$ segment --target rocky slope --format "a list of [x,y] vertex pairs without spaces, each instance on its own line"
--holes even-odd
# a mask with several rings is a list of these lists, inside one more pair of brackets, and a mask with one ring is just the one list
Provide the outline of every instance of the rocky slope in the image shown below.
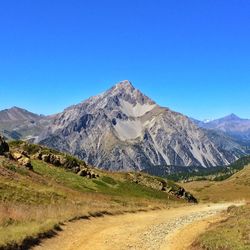
[[226,165],[238,158],[238,154],[230,153],[218,148],[213,141],[211,141],[205,132],[199,128],[188,118],[167,108],[161,107],[149,98],[133,87],[129,81],[124,81],[117,84],[112,88],[106,92],[91,98],[77,105],[72,106],[66,109],[61,113],[55,116],[51,123],[43,133],[38,137],[37,142],[75,155],[89,163],[98,167],[111,170],[140,170],[149,167],[161,165],[198,166],[209,167],[219,165]]

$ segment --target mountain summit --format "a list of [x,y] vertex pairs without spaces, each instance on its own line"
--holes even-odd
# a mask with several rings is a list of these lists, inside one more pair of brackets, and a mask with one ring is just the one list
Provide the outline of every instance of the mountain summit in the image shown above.
[[181,114],[159,106],[155,102],[135,88],[129,81],[126,80],[118,83],[107,91],[101,94],[90,98],[77,105],[72,106],[66,109],[61,113],[55,116],[45,131],[38,138],[36,141],[59,150],[69,152],[88,162],[88,163],[105,169],[116,170],[141,170],[149,167],[161,165],[198,166],[208,167],[218,165],[225,165],[237,158],[237,156],[232,154],[229,156],[219,149],[207,136],[204,132],[185,116]]
[[30,112],[24,109],[22,109],[18,107],[14,106],[14,107],[0,111],[0,122],[3,123],[21,121],[32,120],[36,120],[40,118],[40,116],[36,114]]
[[243,119],[234,114],[230,114],[230,115],[205,123],[195,120],[194,121],[197,125],[203,128],[207,129],[220,131],[235,139],[237,141],[241,141],[247,144],[248,145],[250,145],[250,120],[248,119]]

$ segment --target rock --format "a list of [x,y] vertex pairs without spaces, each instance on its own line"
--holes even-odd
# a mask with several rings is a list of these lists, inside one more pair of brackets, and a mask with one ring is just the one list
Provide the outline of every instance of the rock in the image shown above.
[[23,155],[21,153],[17,152],[13,152],[12,155],[15,161],[16,159],[17,161],[23,157]]
[[59,157],[55,155],[51,154],[50,157],[50,163],[54,165],[55,166],[60,166],[61,165]]
[[79,170],[78,175],[79,175],[83,177],[86,177],[88,173],[87,170],[84,169],[80,171]]
[[32,170],[33,169],[30,159],[27,157],[24,156],[17,161],[23,166],[29,169],[30,170]]
[[83,177],[86,177],[90,179],[94,179],[99,177],[99,175],[92,171],[86,168],[82,169],[78,172],[78,176],[79,175]]
[[96,174],[92,172],[89,174],[91,174],[91,178],[94,178],[92,179],[96,178]]
[[60,160],[60,165],[64,166],[67,161],[66,157],[60,155],[59,157],[58,155],[59,162]]
[[5,153],[9,152],[9,147],[8,143],[4,140],[3,136],[0,135],[0,155],[5,155]]
[[45,162],[50,163],[50,155],[48,154],[44,155],[42,155],[41,158],[41,160]]
[[72,158],[66,158],[65,156],[65,160],[66,159],[64,164],[62,165],[66,168],[71,170],[76,173],[78,173],[81,169],[80,170],[80,165],[77,161],[76,159]]
[[34,155],[31,157],[34,159],[42,160],[42,154],[43,153],[39,152]]
[[29,158],[30,158],[28,152],[26,151],[22,151],[21,154]]
[[236,210],[237,208],[237,206],[233,205],[229,206],[227,209],[227,213],[230,213]]
[[89,170],[84,162],[81,163],[84,165],[80,165],[80,162],[76,159],[74,157],[70,157],[66,155],[52,154],[53,153],[47,154],[42,154],[41,152],[34,155],[35,159],[39,159],[43,161],[51,164],[58,167],[62,167],[71,171],[79,175],[79,176],[86,177],[90,179],[99,177],[99,175],[94,172]]
[[11,152],[7,152],[3,155],[10,160],[14,160],[13,156],[12,156]]
[[23,151],[22,153],[18,152],[12,152],[11,155],[13,159],[14,160],[16,161],[21,165],[29,169],[30,170],[32,170],[33,169],[30,158],[29,157],[27,153],[28,152]]

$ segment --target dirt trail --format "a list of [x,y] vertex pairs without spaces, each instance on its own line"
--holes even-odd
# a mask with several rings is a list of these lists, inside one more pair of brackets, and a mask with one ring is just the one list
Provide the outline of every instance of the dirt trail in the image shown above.
[[153,250],[160,249],[165,250],[172,249],[187,249],[188,245],[201,231],[205,229],[212,217],[232,204],[227,203],[222,204],[196,205],[186,207],[174,208],[167,210],[162,210],[146,212],[142,212],[135,214],[128,214],[116,216],[108,216],[101,218],[95,218],[88,220],[80,220],[72,223],[68,223],[58,235],[57,237],[46,240],[32,250],[35,250],[105,250],[113,250],[142,249]]

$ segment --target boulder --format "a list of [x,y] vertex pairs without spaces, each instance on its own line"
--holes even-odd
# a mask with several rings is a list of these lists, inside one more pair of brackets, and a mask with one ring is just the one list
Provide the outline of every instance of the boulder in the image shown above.
[[94,179],[99,177],[99,175],[94,172],[89,170],[90,169],[85,168],[83,169],[82,169],[78,172],[78,176],[79,175],[83,177],[89,178],[90,179]]
[[52,165],[57,166],[61,166],[60,159],[57,155],[51,154],[50,155],[50,161],[49,161]]
[[60,165],[64,166],[65,165],[67,161],[66,157],[59,155],[58,158],[60,162]]
[[30,170],[32,170],[33,169],[30,158],[29,157],[27,153],[25,152],[19,153],[21,152],[11,152],[12,159],[16,161],[21,165],[29,169]]
[[18,164],[19,163],[23,166],[29,169],[30,170],[34,169],[33,168],[31,162],[29,158],[25,156],[24,156],[18,160]]
[[83,169],[79,171],[78,174],[79,175],[83,177],[86,177],[88,173],[89,172],[85,169]]
[[12,152],[12,156],[14,160],[18,160],[17,161],[23,157],[23,155],[19,152]]
[[50,163],[50,155],[48,154],[44,155],[42,155],[41,158],[41,160],[45,162]]
[[3,136],[0,135],[0,155],[5,155],[5,153],[9,152],[9,147],[8,143],[4,140]]

